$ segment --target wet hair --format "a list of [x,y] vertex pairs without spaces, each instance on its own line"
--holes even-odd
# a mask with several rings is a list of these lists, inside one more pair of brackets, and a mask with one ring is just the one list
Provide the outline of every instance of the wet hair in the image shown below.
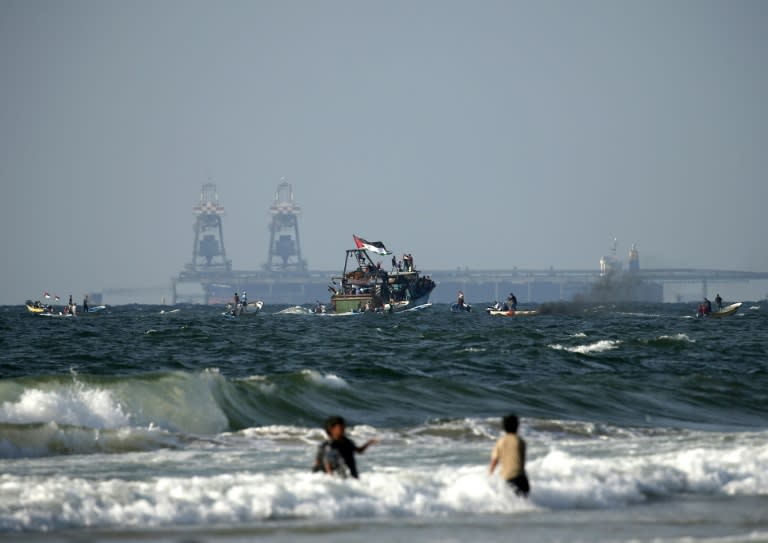
[[510,433],[516,433],[518,428],[519,420],[517,416],[513,414],[506,415],[502,419],[502,425],[505,432]]
[[341,425],[346,426],[344,418],[340,416],[329,416],[325,421],[324,428],[329,435],[331,428],[337,425]]

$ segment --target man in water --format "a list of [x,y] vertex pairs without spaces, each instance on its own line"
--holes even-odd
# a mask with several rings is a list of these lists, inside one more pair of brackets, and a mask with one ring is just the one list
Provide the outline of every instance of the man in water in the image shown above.
[[723,301],[719,293],[716,295],[715,302],[718,308],[718,310],[721,310],[723,306]]
[[531,488],[525,471],[526,449],[526,442],[517,435],[519,421],[517,416],[511,414],[502,418],[502,423],[505,433],[497,442],[493,450],[489,467],[489,475],[492,475],[497,465],[501,463],[500,475],[514,490],[517,495],[526,498]]
[[378,443],[376,439],[369,440],[360,448],[345,435],[345,420],[339,416],[332,416],[325,420],[324,427],[329,439],[323,442],[318,449],[313,471],[317,472],[321,471],[328,474],[337,474],[345,478],[348,470],[351,477],[358,478],[358,474],[355,457],[355,453],[363,454],[370,445]]

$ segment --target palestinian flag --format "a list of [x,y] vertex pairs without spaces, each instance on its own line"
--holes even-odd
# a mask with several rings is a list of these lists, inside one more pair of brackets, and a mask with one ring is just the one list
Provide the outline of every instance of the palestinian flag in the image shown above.
[[383,243],[379,241],[373,242],[369,242],[364,239],[357,236],[353,235],[354,240],[357,248],[371,252],[381,255],[386,255],[393,254],[387,250]]

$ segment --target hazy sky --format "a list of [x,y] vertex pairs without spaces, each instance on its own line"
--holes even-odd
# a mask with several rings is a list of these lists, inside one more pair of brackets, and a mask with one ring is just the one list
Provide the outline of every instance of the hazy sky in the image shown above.
[[216,183],[225,207],[225,247],[236,269],[257,269],[267,258],[269,207],[281,176],[292,182],[300,206],[304,255],[313,269],[339,269],[353,232],[413,254],[422,269],[541,267],[595,268],[615,235],[622,257],[636,241],[643,265],[768,270],[765,235],[768,230],[768,1],[412,1],[0,1],[0,249],[2,256],[0,303],[17,303],[51,289],[63,296],[109,287],[164,285],[191,259],[193,207],[207,178]]

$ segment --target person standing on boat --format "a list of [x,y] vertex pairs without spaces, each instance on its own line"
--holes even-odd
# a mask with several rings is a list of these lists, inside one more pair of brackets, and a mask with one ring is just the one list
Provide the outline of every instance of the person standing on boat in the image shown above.
[[465,304],[464,295],[465,294],[461,291],[458,292],[457,303],[459,309],[463,309]]
[[710,314],[712,311],[712,304],[710,300],[708,300],[705,296],[704,301],[704,308],[705,314]]
[[509,311],[516,311],[517,307],[517,299],[514,294],[512,291],[507,299],[507,303],[506,303],[508,312]]
[[248,304],[247,299],[247,292],[245,291],[243,291],[241,303],[243,307],[247,307]]
[[716,295],[715,302],[718,308],[718,310],[721,310],[723,306],[723,301],[719,293]]
[[85,295],[83,301],[83,312],[86,313],[87,313],[89,309],[88,300],[88,295]]
[[391,264],[392,262],[392,271],[396,271],[398,269],[398,265],[396,257],[393,254]]

